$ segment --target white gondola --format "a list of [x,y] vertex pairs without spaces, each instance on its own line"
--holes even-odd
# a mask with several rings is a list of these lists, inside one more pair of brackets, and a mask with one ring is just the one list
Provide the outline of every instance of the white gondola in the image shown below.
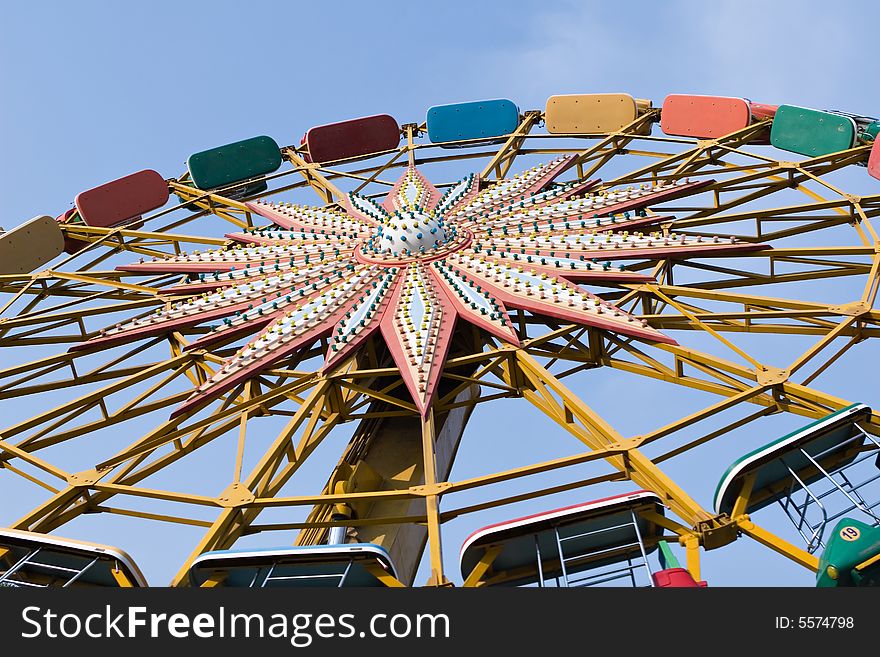
[[268,549],[215,551],[202,554],[194,560],[189,572],[190,583],[194,586],[214,586],[255,588],[276,587],[387,587],[388,575],[396,581],[397,572],[389,554],[381,546],[365,543],[356,543]]
[[660,498],[653,492],[640,491],[555,510],[488,526],[472,534],[461,547],[460,562],[462,577],[473,582],[475,572],[486,571],[479,579],[484,585],[577,587],[626,582],[634,586],[655,586],[655,581],[647,556],[656,549],[663,536],[662,527],[654,521],[665,513]]
[[81,587],[85,586],[108,587],[145,587],[148,583],[130,556],[123,551],[114,547],[19,530],[0,528],[0,587]]
[[802,537],[810,553],[825,547],[828,526],[844,516],[855,514],[870,525],[880,525],[880,443],[859,426],[871,415],[871,409],[863,404],[853,404],[772,442],[743,456],[732,464],[722,476],[715,493],[715,509],[717,513],[733,514],[738,498],[745,495],[739,512],[750,514],[777,503]]

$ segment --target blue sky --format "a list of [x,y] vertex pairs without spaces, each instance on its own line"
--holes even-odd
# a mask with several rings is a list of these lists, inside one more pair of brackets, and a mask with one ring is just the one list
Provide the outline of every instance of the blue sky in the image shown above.
[[832,14],[801,2],[628,2],[625,14],[618,3],[576,2],[434,3],[428,12],[409,2],[334,2],[331,9],[322,3],[248,2],[187,2],[114,3],[89,1],[8,3],[4,11],[5,34],[0,47],[0,83],[4,92],[0,115],[0,192],[4,199],[3,224],[67,206],[78,191],[148,164],[163,173],[181,171],[186,157],[197,150],[260,133],[272,134],[280,143],[294,143],[313,124],[387,111],[403,121],[421,120],[430,105],[478,98],[511,97],[523,108],[542,108],[547,96],[593,89],[622,90],[660,102],[667,93],[688,92],[746,96],[760,102],[786,101],[813,107],[843,106],[868,113],[878,96],[864,52],[872,37],[870,3],[840,2]]
[[[832,12],[819,2],[493,2],[375,2],[293,3],[257,1],[117,3],[87,1],[6,3],[0,53],[0,225],[9,228],[37,214],[60,214],[79,191],[147,166],[169,177],[181,173],[189,153],[258,134],[269,134],[282,144],[297,143],[309,126],[386,111],[403,123],[423,120],[428,106],[497,96],[511,98],[523,109],[542,108],[549,94],[623,90],[659,104],[668,92],[746,96],[753,100],[880,114],[875,68],[868,56],[876,31],[869,20],[873,3],[839,1]],[[535,457],[517,439],[537,430],[548,432],[545,459],[571,451],[570,439],[518,404],[506,402],[479,409],[465,437],[455,477],[473,476],[487,460],[495,470]],[[619,420],[624,435],[642,430],[628,407],[645,395],[656,403],[657,426],[672,406],[671,420],[710,403],[710,398],[659,392],[614,372],[598,382],[584,384],[583,393],[596,407]],[[712,583],[809,584],[809,575],[746,540],[706,556],[706,570]],[[115,535],[101,537],[134,553],[157,584],[168,580],[178,550],[152,536],[151,527],[112,525]],[[468,524],[460,520],[450,525],[447,562],[453,572],[461,539],[481,524],[581,499],[578,491],[565,498],[540,501]],[[703,469],[699,461],[669,470],[699,490],[704,505],[724,462],[744,450],[728,445]],[[22,492],[0,512],[0,524],[8,523],[41,501],[41,493],[0,477],[0,488]],[[842,375],[829,379],[825,389],[850,398],[865,397],[862,379]],[[166,540],[194,541],[193,534],[171,534]],[[863,171],[851,178],[855,186],[869,185]],[[88,539],[92,525],[71,529]],[[505,445],[487,442],[506,435]]]

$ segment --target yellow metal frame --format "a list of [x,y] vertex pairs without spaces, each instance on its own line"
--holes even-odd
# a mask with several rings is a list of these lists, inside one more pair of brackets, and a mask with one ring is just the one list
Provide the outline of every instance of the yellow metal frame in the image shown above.
[[[850,225],[855,237],[853,245],[762,249],[740,256],[740,270],[705,262],[663,259],[636,263],[632,269],[653,274],[657,283],[619,284],[604,296],[660,329],[702,332],[729,358],[683,346],[642,344],[586,326],[567,325],[521,312],[510,313],[523,344],[516,348],[474,328],[457,336],[443,375],[449,385],[422,424],[424,482],[404,489],[352,491],[329,486],[316,495],[281,496],[280,491],[335,426],[416,414],[394,367],[375,339],[330,372],[300,369],[301,363],[324,352],[321,344],[234,389],[207,411],[166,421],[85,472],[71,472],[39,456],[41,450],[177,405],[189,392],[169,392],[179,380],[201,383],[219,366],[229,349],[183,351],[198,331],[175,333],[117,353],[101,366],[88,365],[91,352],[63,352],[0,368],[0,402],[71,389],[79,396],[0,430],[0,468],[48,491],[50,497],[12,525],[18,529],[53,532],[83,513],[108,513],[203,528],[205,532],[171,583],[184,586],[191,561],[204,551],[231,548],[242,535],[264,531],[304,530],[299,541],[318,541],[335,524],[328,511],[335,505],[394,499],[422,500],[424,512],[405,516],[350,518],[348,525],[418,523],[427,526],[431,586],[447,585],[442,556],[442,525],[460,516],[603,482],[628,480],[657,492],[678,520],[667,522],[686,551],[688,570],[699,580],[699,549],[716,549],[744,534],[813,571],[817,559],[760,527],[744,514],[748,489],[729,518],[704,509],[660,469],[660,465],[777,411],[815,419],[850,403],[809,386],[860,342],[880,336],[875,302],[880,281],[880,242],[871,221],[880,214],[880,195],[853,197],[824,180],[822,176],[867,158],[867,146],[798,162],[776,161],[743,149],[767,125],[762,122],[716,140],[696,140],[643,134],[660,112],[646,107],[636,120],[615,133],[579,136],[535,134],[542,113],[526,111],[520,125],[496,150],[478,146],[453,152],[415,141],[425,125],[404,125],[404,143],[395,151],[333,163],[333,168],[305,162],[295,146],[282,149],[290,167],[266,177],[274,187],[259,198],[311,188],[324,203],[337,203],[344,182],[360,193],[380,195],[392,185],[383,175],[401,167],[471,159],[485,162],[481,174],[490,182],[505,177],[518,157],[575,153],[577,177],[592,178],[614,159],[625,155],[647,159],[649,163],[605,183],[605,187],[674,180],[697,174],[720,178],[701,195],[699,206],[679,206],[665,230],[710,236],[748,220],[755,230],[737,239],[770,244],[784,238]],[[245,203],[224,197],[238,186],[205,192],[193,188],[185,175],[168,182],[174,192],[200,210],[181,214],[171,207],[116,229],[64,224],[64,234],[88,245],[42,272],[0,275],[0,347],[68,345],[90,337],[110,313],[139,312],[167,302],[159,289],[181,280],[179,275],[146,276],[102,268],[112,256],[125,252],[150,257],[227,244],[224,239],[178,230],[213,218],[241,229],[254,224]],[[434,415],[509,396],[523,399],[584,445],[576,455],[457,481],[445,481],[436,475]],[[565,385],[566,378],[602,366],[716,395],[719,399],[701,410],[639,436],[623,436]],[[215,496],[145,488],[141,482],[223,436],[237,433],[237,451],[229,487]],[[863,281],[861,295],[838,304],[761,295],[761,287],[845,276]],[[780,367],[761,361],[736,343],[740,333],[813,336],[816,341],[801,355]],[[601,460],[608,469],[592,478],[508,497],[493,495],[491,485]],[[249,473],[242,470],[251,420],[270,414],[290,418]],[[216,510],[213,522],[182,513],[146,512],[121,505],[126,497]],[[259,512],[270,507],[313,507],[306,522],[258,525]],[[674,437],[698,423],[716,421],[704,434],[649,459],[643,447]],[[741,206],[786,190],[799,191],[807,201],[754,211]],[[453,492],[485,488],[486,499],[470,506],[442,509],[444,499]],[[485,585],[494,557],[488,552],[464,585]],[[700,272],[706,280],[695,284],[676,284],[678,271]],[[738,420],[717,424],[719,413],[741,407],[750,411]],[[484,391],[478,399],[460,402],[456,396],[474,384]],[[132,362],[136,354],[168,352],[147,365]],[[878,435],[880,417],[875,412],[863,428]],[[137,392],[120,404],[116,398],[137,386]],[[96,410],[100,419],[77,419]],[[327,479],[335,482],[343,463]]]

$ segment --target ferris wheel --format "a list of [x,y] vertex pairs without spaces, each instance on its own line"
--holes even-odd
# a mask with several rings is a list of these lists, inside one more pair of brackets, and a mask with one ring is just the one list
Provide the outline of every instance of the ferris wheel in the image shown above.
[[[880,418],[868,399],[845,399],[813,382],[880,333],[876,304],[880,259],[873,219],[880,214],[880,195],[853,195],[835,178],[841,170],[880,179],[879,122],[873,117],[717,96],[669,95],[659,107],[621,92],[552,96],[543,110],[523,111],[509,99],[432,106],[423,120],[404,124],[388,114],[311,127],[299,143],[282,147],[270,136],[258,136],[194,153],[176,178],[145,169],[85,191],[59,216],[39,216],[0,235],[0,407],[12,412],[23,398],[39,410],[0,429],[0,482],[23,478],[40,491],[31,510],[0,531],[0,586],[146,586],[122,534],[114,547],[65,537],[65,527],[85,517],[125,516],[138,523],[195,527],[201,532],[171,582],[173,586],[475,586],[702,585],[700,554],[750,539],[804,567],[805,579],[826,587],[880,584]],[[456,480],[451,473],[470,413],[503,398],[516,398],[563,429],[580,448],[575,454]],[[635,436],[624,435],[574,391],[572,383],[586,376],[597,386],[608,372],[713,397],[711,404]],[[761,427],[779,413],[799,419],[795,431],[768,440],[708,476],[719,482],[713,499],[698,499],[662,465],[695,457],[732,432]],[[223,490],[174,489],[166,473],[183,468],[220,444],[230,446],[210,467],[227,477]],[[299,488],[297,476],[331,435],[346,434],[320,490]],[[517,518],[510,505],[576,489],[583,502]],[[459,546],[443,539],[446,525],[489,509],[503,521],[479,527]],[[810,347],[791,362],[770,364],[764,342],[782,336],[810,339]],[[587,480],[542,489],[535,476],[586,464],[605,467]],[[241,539],[265,532],[281,536],[277,548],[249,548]],[[813,288],[831,279],[849,292],[829,303]],[[463,490],[479,495],[479,504],[453,507],[445,501]],[[494,485],[514,480],[527,492],[498,496]],[[459,551],[459,573],[446,572],[443,552]],[[307,508],[305,520],[262,522],[267,512],[278,518]],[[416,577],[425,549],[431,572],[426,582]],[[612,497],[589,494],[611,483]],[[633,404],[648,412],[651,398]]]

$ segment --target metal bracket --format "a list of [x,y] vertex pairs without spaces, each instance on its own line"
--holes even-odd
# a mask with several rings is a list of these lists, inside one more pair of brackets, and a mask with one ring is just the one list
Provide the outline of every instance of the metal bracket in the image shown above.
[[870,311],[870,307],[865,303],[861,301],[857,301],[846,304],[827,307],[829,311],[835,314],[854,317],[857,317]]
[[409,489],[409,492],[421,496],[428,496],[441,494],[453,486],[451,482],[439,482],[431,485],[424,485],[414,486]]
[[607,447],[610,449],[618,449],[627,451],[633,449],[638,449],[642,444],[645,437],[641,436],[635,436],[612,443]]
[[95,469],[86,470],[76,473],[69,474],[67,478],[67,482],[70,486],[81,487],[91,486],[95,484],[109,472],[109,470],[101,472]]
[[543,123],[543,117],[544,111],[535,109],[537,110],[528,110],[524,111],[522,115],[523,119],[530,117],[534,117],[535,121],[540,124]]
[[419,123],[407,123],[401,125],[401,132],[404,136],[410,128],[415,136],[419,136],[425,133],[419,129]]
[[225,508],[234,508],[246,505],[253,502],[255,497],[251,491],[243,484],[239,483],[233,483],[220,493],[218,500],[219,504]]
[[425,584],[426,587],[449,588],[454,588],[454,583],[444,577],[441,581],[437,581],[436,576],[432,574],[428,579]]
[[757,382],[762,386],[775,386],[784,383],[788,380],[789,376],[788,370],[767,366],[763,366],[759,369],[756,369]]
[[699,534],[701,544],[706,550],[710,550],[725,546],[735,541],[738,533],[738,528],[737,523],[726,514],[721,514],[711,519],[697,523],[694,527],[694,531]]

